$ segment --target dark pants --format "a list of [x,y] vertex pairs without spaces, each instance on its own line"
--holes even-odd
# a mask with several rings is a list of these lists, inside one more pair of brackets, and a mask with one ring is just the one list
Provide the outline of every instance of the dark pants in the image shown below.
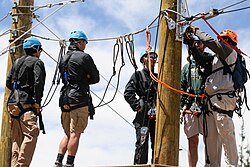
[[155,119],[151,119],[150,118],[149,123],[147,136],[144,143],[141,146],[141,128],[142,126],[138,123],[134,123],[136,132],[136,141],[135,146],[136,146],[134,158],[134,164],[147,164],[148,160],[148,143],[149,137],[150,135],[151,144],[152,154],[152,158],[151,163],[153,163],[154,146],[155,132]]

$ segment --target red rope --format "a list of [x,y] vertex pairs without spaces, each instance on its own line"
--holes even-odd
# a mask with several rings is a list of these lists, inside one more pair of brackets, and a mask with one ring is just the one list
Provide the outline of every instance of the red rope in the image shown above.
[[206,23],[210,28],[217,36],[217,38],[218,38],[223,41],[223,43],[227,44],[229,47],[233,49],[237,52],[250,58],[250,56],[249,56],[236,47],[232,45],[231,45],[219,35],[219,33],[212,27],[210,23],[209,24],[205,17],[203,14],[201,17]]

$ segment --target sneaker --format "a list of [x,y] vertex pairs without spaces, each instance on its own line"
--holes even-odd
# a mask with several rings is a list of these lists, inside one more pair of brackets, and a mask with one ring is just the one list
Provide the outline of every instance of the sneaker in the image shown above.
[[66,164],[62,167],[74,167],[74,164]]
[[62,163],[57,161],[56,161],[53,167],[63,167]]

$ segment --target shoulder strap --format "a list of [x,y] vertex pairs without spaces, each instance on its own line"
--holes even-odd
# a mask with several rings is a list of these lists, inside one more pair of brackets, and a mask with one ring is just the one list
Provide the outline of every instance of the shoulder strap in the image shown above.
[[62,62],[62,66],[63,70],[62,68],[62,74],[61,75],[63,79],[62,80],[64,84],[67,84],[68,80],[68,63],[72,55],[73,54],[68,54],[64,55],[67,56],[65,60],[65,61]]
[[25,57],[22,57],[16,60],[16,63],[14,64],[15,70],[13,75],[13,79],[15,87],[16,89],[16,85],[15,85],[18,79],[18,74],[20,70],[22,65],[24,64],[25,60],[27,60],[28,56],[23,56]]
[[232,75],[232,70],[231,72],[230,66],[231,66],[234,64],[228,65],[226,61],[220,57],[219,58],[222,63],[224,67],[223,75],[224,73],[224,75],[228,73]]

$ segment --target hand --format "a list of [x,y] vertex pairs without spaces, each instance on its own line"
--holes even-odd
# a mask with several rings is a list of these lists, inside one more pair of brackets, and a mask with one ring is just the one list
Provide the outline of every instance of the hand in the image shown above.
[[197,29],[199,29],[197,27],[190,25],[190,32],[191,32],[195,34]]

